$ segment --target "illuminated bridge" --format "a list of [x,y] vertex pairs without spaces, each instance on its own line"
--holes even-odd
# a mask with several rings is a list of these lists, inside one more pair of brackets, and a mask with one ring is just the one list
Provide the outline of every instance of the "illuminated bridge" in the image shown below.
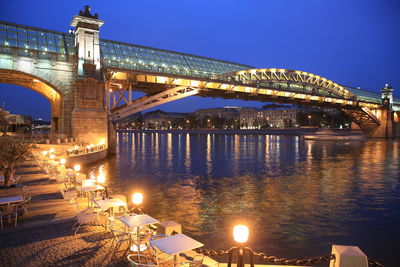
[[[0,21],[0,82],[21,85],[36,91],[48,98],[52,106],[52,130],[55,135],[79,138],[83,140],[103,139],[110,135],[112,123],[143,110],[168,102],[194,95],[202,96],[319,106],[337,108],[346,114],[370,136],[389,137],[393,136],[393,124],[399,125],[400,98],[393,96],[391,86],[385,86],[380,93],[345,86],[320,76],[298,70],[278,69],[274,68],[258,69],[252,66],[160,49],[102,39],[99,36],[100,27],[105,23],[96,15],[92,15],[88,6],[70,21],[74,30],[69,33],[65,33]],[[133,100],[132,91],[144,92],[145,96]]]

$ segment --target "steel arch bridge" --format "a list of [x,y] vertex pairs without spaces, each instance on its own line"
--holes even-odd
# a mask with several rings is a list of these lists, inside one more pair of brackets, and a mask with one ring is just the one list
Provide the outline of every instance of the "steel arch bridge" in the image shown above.
[[[168,102],[194,95],[209,97],[217,97],[331,107],[339,108],[371,136],[388,136],[388,122],[399,122],[400,98],[392,96],[392,88],[386,87],[382,90],[382,94],[342,85],[321,76],[302,71],[274,68],[258,69],[253,66],[161,49],[103,39],[100,38],[100,28],[105,22],[90,13],[90,8],[86,6],[78,15],[74,16],[70,24],[74,29],[72,33],[60,32],[7,22],[0,21],[0,82],[18,84],[37,91],[49,99],[52,106],[52,127],[54,134],[69,137],[76,137],[85,140],[101,139],[109,137],[110,122],[114,122],[146,109]],[[132,91],[141,91],[147,95],[133,100]]]

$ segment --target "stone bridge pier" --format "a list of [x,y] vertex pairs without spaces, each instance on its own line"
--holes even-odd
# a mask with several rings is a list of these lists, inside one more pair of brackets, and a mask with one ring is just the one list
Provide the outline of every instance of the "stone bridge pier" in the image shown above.
[[382,95],[382,108],[371,111],[377,120],[376,122],[370,121],[357,121],[357,119],[352,123],[351,128],[354,129],[361,129],[368,137],[377,138],[395,138],[400,136],[400,112],[393,110],[393,88],[386,84],[384,88],[383,87],[381,91]]

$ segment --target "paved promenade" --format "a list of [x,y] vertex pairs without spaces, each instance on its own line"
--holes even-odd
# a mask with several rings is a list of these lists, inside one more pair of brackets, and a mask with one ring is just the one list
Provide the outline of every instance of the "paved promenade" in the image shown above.
[[[17,173],[20,177],[19,186],[18,188],[4,189],[0,189],[0,196],[13,195],[22,195],[23,188],[27,191],[27,195],[33,197],[28,205],[29,218],[25,215],[18,217],[18,225],[16,229],[24,228],[51,222],[71,219],[75,217],[73,210],[69,204],[68,201],[64,200],[60,192],[60,185],[54,180],[50,179],[48,175],[43,173],[43,172],[39,167],[35,166],[33,161],[28,161],[17,168]],[[7,225],[4,231],[11,231],[15,230],[14,228]]]
[[[20,185],[24,186],[32,200],[28,205],[29,217],[25,215],[18,217],[18,227],[6,224],[3,232],[0,232],[0,266],[8,267],[15,266],[126,266],[126,258],[121,255],[112,261],[110,253],[112,241],[110,232],[105,232],[103,227],[91,226],[80,230],[78,234],[73,235],[72,227],[75,222],[73,210],[67,201],[63,199],[57,182],[51,179],[38,167],[32,162],[24,162],[17,170],[17,175],[21,175]],[[22,194],[22,187],[19,187],[0,192],[2,194]],[[127,248],[122,246],[121,250]]]
[[126,245],[121,247],[121,252],[111,261],[111,250],[112,241],[110,232],[105,232],[103,227],[92,226],[85,228],[74,236],[71,228],[74,223],[73,221],[67,221],[40,226],[29,229],[19,229],[21,230],[5,233],[0,233],[0,266],[8,267],[13,266],[126,266],[127,262],[126,257],[122,257],[123,252],[126,248]]

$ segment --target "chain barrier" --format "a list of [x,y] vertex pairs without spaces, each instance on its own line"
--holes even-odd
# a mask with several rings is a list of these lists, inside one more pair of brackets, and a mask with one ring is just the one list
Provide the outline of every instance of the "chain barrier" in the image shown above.
[[[264,261],[268,261],[275,264],[286,265],[305,265],[316,264],[326,262],[335,259],[335,254],[323,256],[310,258],[300,259],[292,259],[280,258],[273,256],[269,256],[264,253],[260,253],[254,252],[253,255]],[[206,249],[198,248],[193,250],[200,254],[207,256],[223,256],[229,254],[229,250],[212,250]],[[368,257],[368,262],[369,266],[374,267],[384,267],[384,265],[369,258]]]
[[380,263],[369,258],[368,257],[368,262],[369,266],[374,267],[384,267],[384,265]]
[[[303,259],[299,260],[300,259],[294,259],[278,258],[274,256],[268,256],[264,253],[257,253],[255,251],[253,255],[258,257],[259,259],[277,264],[286,265],[304,265],[320,263],[329,261],[335,258],[333,254],[328,256],[324,256],[312,258]],[[197,253],[202,254],[206,256],[221,256],[228,255],[230,251],[224,250],[211,250],[198,248],[193,250],[197,252]],[[376,266],[380,267],[379,265]]]
[[280,258],[273,256],[269,256],[264,253],[254,253],[254,255],[259,257],[259,259],[266,261],[268,261],[275,264],[288,265],[304,265],[315,264],[329,261],[333,259],[335,259],[335,255],[330,255],[317,257],[301,259],[292,259]]
[[228,254],[230,252],[226,250],[212,250],[197,248],[198,249],[194,249],[194,251],[200,254],[202,254],[206,256],[223,256]]

